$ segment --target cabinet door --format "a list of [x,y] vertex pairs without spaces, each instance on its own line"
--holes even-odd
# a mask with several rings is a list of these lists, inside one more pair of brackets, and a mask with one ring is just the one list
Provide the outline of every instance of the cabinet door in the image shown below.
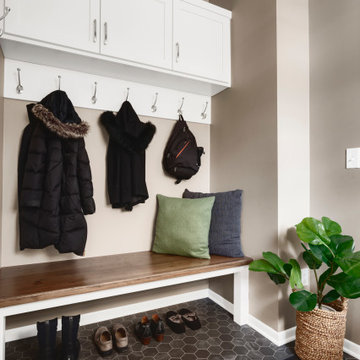
[[102,33],[101,52],[102,54],[127,60],[164,68],[171,68],[172,30],[172,0],[101,0]]
[[201,6],[193,1],[179,0],[174,0],[174,22],[173,69],[177,71],[206,78],[213,79],[225,82],[230,82],[230,19],[212,10],[213,5],[205,3]]
[[5,21],[5,33],[52,44],[60,45],[82,50],[94,52],[99,52],[99,32],[100,26],[99,21],[100,5],[99,0],[30,0],[6,0],[6,4],[11,10]]

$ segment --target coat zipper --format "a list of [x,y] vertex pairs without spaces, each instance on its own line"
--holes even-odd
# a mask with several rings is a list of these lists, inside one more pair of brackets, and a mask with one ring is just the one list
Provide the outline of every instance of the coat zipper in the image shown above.
[[186,148],[189,144],[190,143],[190,139],[189,141],[187,141],[183,148],[182,148],[176,156],[176,160]]

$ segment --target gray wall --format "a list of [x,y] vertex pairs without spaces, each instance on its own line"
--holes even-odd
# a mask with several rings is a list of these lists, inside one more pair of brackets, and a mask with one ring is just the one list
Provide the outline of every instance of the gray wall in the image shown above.
[[[311,145],[311,215],[317,217],[328,216],[336,220],[342,225],[344,233],[350,234],[355,238],[357,250],[360,250],[360,169],[345,170],[345,149],[349,147],[360,147],[360,42],[359,38],[360,30],[360,0],[310,0],[310,107],[311,129],[310,135]],[[350,301],[346,338],[360,345],[360,323],[359,319],[360,305],[360,299]]]
[[[252,0],[218,0],[210,2],[233,10],[232,31],[232,87],[213,98],[212,107],[211,143],[211,173],[210,182],[212,192],[239,188],[244,190],[242,224],[242,242],[245,254],[254,257],[259,257],[264,249],[277,252],[277,240],[278,236],[277,223],[277,104],[276,23],[276,1]],[[275,329],[278,329],[278,291],[265,275],[250,273],[250,313]],[[228,280],[211,281],[210,287],[231,299],[232,283]]]

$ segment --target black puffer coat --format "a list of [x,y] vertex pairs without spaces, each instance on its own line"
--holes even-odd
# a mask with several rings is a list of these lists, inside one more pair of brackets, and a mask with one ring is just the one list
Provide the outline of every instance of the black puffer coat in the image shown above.
[[20,250],[27,248],[38,249],[53,245],[62,253],[72,252],[78,255],[83,255],[87,236],[87,225],[83,214],[91,214],[95,212],[95,204],[93,198],[93,188],[89,161],[85,146],[84,137],[87,133],[89,128],[88,123],[82,122],[65,92],[59,90],[50,94],[37,104],[31,104],[27,106],[28,114],[30,123],[24,130],[21,143],[18,166],[18,189],[20,236]]
[[101,115],[101,121],[109,135],[109,141],[107,155],[107,180],[109,197],[113,208],[122,208],[130,212],[134,206],[140,203],[144,203],[148,197],[148,193],[145,178],[145,151],[154,136],[156,129],[154,125],[150,122],[144,123],[140,121],[130,102],[125,101],[116,115],[109,111],[105,112]]

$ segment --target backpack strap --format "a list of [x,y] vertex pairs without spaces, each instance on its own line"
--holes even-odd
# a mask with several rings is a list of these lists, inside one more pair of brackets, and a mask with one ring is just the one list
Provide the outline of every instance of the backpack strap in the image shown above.
[[179,121],[184,121],[185,122],[184,118],[183,118],[182,114],[179,114]]

